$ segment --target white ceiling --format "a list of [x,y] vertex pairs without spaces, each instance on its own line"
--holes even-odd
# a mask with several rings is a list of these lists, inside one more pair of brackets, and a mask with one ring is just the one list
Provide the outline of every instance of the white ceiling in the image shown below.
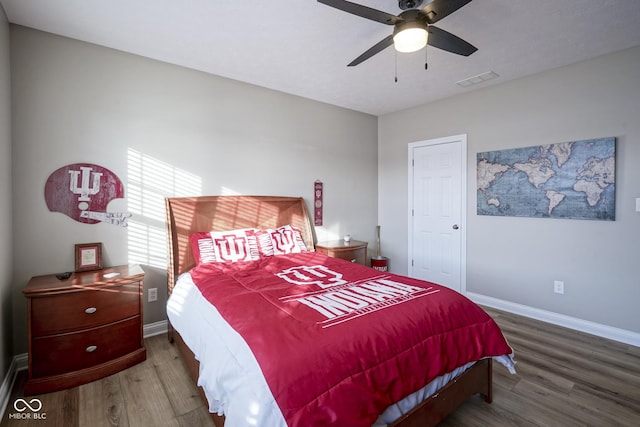
[[[476,46],[479,50],[468,58],[427,47],[429,70],[424,69],[425,50],[410,54],[397,54],[398,83],[394,82],[396,55],[391,47],[356,67],[345,66],[370,47],[391,33],[392,27],[354,16],[311,0],[29,0],[0,0],[10,22],[230,78],[375,115],[395,112],[421,104],[573,63],[611,52],[640,45],[640,0],[475,0],[435,24]],[[351,0],[393,14],[401,13],[396,0]],[[467,88],[460,87],[454,82],[487,72],[496,71],[498,78]]]

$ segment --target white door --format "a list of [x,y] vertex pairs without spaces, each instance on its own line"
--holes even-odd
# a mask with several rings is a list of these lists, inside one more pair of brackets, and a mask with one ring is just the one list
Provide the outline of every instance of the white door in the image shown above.
[[443,285],[462,293],[466,293],[466,234],[465,230],[466,196],[466,134],[449,137],[417,142],[409,144],[409,276]]

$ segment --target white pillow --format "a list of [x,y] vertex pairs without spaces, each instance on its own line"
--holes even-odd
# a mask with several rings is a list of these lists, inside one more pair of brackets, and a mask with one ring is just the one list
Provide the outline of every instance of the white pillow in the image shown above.
[[281,255],[285,254],[307,252],[308,250],[302,238],[300,230],[290,225],[286,225],[273,229],[261,230],[255,232],[261,254],[265,256]]
[[217,231],[210,231],[216,262],[238,262],[260,260],[260,254],[256,237],[253,229],[238,229],[240,230]]

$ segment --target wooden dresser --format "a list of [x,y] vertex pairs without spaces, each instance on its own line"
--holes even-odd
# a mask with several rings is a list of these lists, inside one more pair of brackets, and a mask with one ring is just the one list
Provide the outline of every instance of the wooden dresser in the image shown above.
[[334,240],[336,241],[318,242],[315,246],[317,251],[325,254],[331,257],[343,259],[365,265],[367,260],[367,249],[368,243],[363,241],[351,240],[348,243],[343,240]]
[[76,386],[110,375],[146,359],[142,330],[142,297],[144,272],[139,265],[128,265],[87,272],[74,273],[68,280],[58,280],[55,275],[32,277],[23,292],[27,298],[29,351],[28,356],[29,371],[25,389],[25,395],[39,394]]

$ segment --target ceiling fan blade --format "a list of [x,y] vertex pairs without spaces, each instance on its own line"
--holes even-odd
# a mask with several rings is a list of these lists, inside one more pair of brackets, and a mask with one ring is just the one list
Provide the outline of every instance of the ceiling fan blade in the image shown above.
[[421,9],[422,13],[427,16],[427,21],[430,25],[436,22],[454,12],[473,0],[434,0]]
[[394,36],[390,35],[385,38],[379,42],[348,64],[348,66],[355,66],[361,63],[375,55],[393,44],[393,37]]
[[478,50],[477,48],[464,40],[442,29],[429,25],[428,30],[429,34],[427,43],[429,45],[446,51],[464,56],[468,56]]
[[401,21],[403,19],[394,15],[365,6],[343,0],[317,0],[318,2],[335,8],[358,16],[388,25],[393,25],[397,22]]

